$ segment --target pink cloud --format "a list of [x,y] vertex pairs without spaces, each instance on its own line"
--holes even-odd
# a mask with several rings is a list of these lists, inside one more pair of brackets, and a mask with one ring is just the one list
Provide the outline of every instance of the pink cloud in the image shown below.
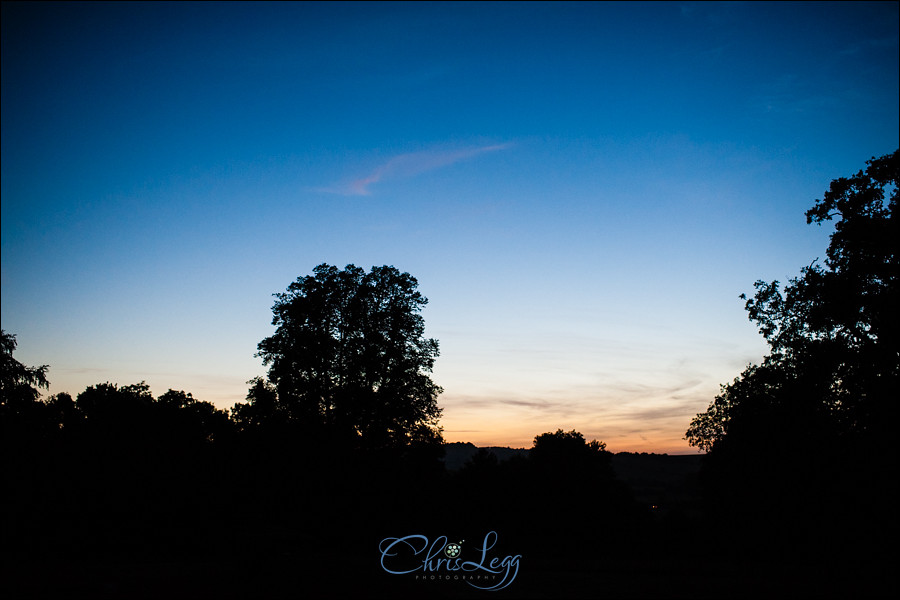
[[456,163],[486,153],[507,149],[511,144],[500,144],[454,150],[433,150],[401,154],[393,157],[366,176],[352,181],[336,191],[349,195],[370,195],[370,186],[385,180],[410,178],[419,174]]

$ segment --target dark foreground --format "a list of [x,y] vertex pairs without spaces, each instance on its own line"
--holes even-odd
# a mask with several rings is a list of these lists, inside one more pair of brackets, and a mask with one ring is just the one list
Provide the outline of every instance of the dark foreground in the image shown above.
[[[133,511],[103,512],[74,499],[79,515],[45,498],[39,508],[57,513],[40,521],[31,513],[33,536],[17,525],[18,545],[4,544],[2,596],[6,598],[545,598],[893,598],[897,590],[894,549],[878,549],[879,535],[805,527],[760,529],[736,523],[720,523],[706,514],[698,489],[699,456],[614,455],[615,485],[601,489],[565,487],[552,478],[520,480],[510,474],[516,464],[493,462],[427,476],[392,473],[394,484],[386,484],[384,471],[339,478],[317,475],[298,485],[276,484],[267,476],[216,492],[167,498],[177,508],[147,513],[150,503],[132,497]],[[430,571],[424,570],[427,551],[400,544],[394,556],[384,556],[385,541],[410,535],[421,535],[434,545]],[[458,564],[499,565],[492,576],[480,568],[449,570],[444,549],[447,542],[462,542]],[[389,574],[382,565],[410,573]],[[579,498],[579,492],[592,492],[597,498]],[[514,569],[498,567],[504,561],[516,563]]]

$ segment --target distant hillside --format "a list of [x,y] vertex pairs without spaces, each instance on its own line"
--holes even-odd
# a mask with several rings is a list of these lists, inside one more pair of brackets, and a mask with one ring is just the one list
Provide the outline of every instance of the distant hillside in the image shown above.
[[[612,465],[617,478],[628,486],[639,503],[661,514],[674,510],[693,512],[699,501],[697,482],[702,455],[675,455],[621,452],[612,455]],[[445,467],[452,471],[462,468],[468,460],[482,448],[470,443],[457,442],[445,444]],[[498,457],[499,463],[515,456],[528,456],[529,449],[501,447],[483,447]]]
[[[444,462],[447,470],[459,470],[480,448],[471,443],[454,442],[445,444],[445,455]],[[492,453],[497,456],[499,463],[511,458],[519,455],[527,457],[530,450],[504,447],[485,447],[484,449]]]

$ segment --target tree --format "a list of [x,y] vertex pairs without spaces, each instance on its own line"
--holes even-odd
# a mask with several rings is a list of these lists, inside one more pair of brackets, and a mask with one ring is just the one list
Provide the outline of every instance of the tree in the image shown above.
[[[608,452],[604,442],[596,440],[586,441],[581,432],[558,429],[535,436],[528,458],[527,488],[518,490],[516,502],[523,506],[529,525],[529,535],[541,538],[541,542],[555,554],[583,555],[582,553],[597,551],[596,540],[602,538],[606,544],[619,539],[620,535],[634,524],[636,507],[629,491],[616,479],[612,464],[612,453]],[[580,535],[573,537],[571,531],[579,531]]]
[[231,418],[240,430],[247,430],[265,424],[271,420],[277,421],[282,420],[281,409],[275,387],[262,377],[256,377],[247,382],[251,386],[246,397],[247,403],[236,403],[231,411]]
[[233,428],[226,411],[218,409],[210,402],[196,400],[191,393],[170,389],[165,393],[159,396],[155,403],[157,418],[163,426],[168,426],[171,435],[178,433],[185,440],[208,443],[228,435]]
[[870,445],[874,451],[886,450],[887,434],[895,423],[900,367],[900,349],[898,331],[898,291],[900,228],[897,199],[900,170],[900,151],[867,162],[868,168],[852,177],[836,179],[822,198],[806,214],[808,224],[836,219],[824,267],[814,261],[782,290],[777,282],[756,281],[754,297],[746,300],[746,309],[771,348],[761,365],[753,365],[718,395],[705,413],[698,414],[685,434],[689,444],[712,452],[730,436],[739,437],[750,431],[755,435],[789,424],[790,438],[796,440],[799,434],[839,436],[843,443]]
[[751,553],[774,546],[790,553],[800,543],[802,552],[818,552],[833,546],[878,549],[892,537],[896,521],[891,500],[898,493],[894,476],[896,451],[892,444],[900,392],[900,348],[898,344],[898,247],[897,188],[900,175],[900,151],[868,162],[868,167],[851,178],[835,179],[826,193],[806,214],[808,224],[836,220],[823,266],[814,261],[782,289],[778,282],[756,281],[754,297],[746,299],[746,310],[769,344],[770,351],[760,364],[748,366],[733,382],[723,387],[706,411],[694,417],[685,435],[689,443],[707,452],[701,474],[718,527],[733,528],[724,537],[738,538]]
[[48,435],[53,435],[50,431],[47,406],[40,401],[40,388],[46,389],[50,386],[46,376],[49,366],[28,367],[12,357],[17,345],[16,336],[0,330],[0,427],[4,441],[18,448],[20,442],[28,444],[34,443]]
[[49,388],[49,383],[46,377],[48,366],[44,365],[37,367],[27,367],[12,357],[17,345],[16,336],[0,330],[0,404],[6,410],[15,411],[23,404],[29,404],[37,401],[40,396],[39,388]]
[[595,477],[612,478],[611,453],[607,452],[605,443],[597,440],[586,442],[582,434],[574,430],[568,432],[558,429],[555,433],[549,432],[536,436],[530,454],[530,459],[538,470],[558,479],[583,479],[590,476]]
[[[442,390],[428,376],[439,353],[437,340],[424,338],[424,321],[420,313],[428,300],[417,291],[417,279],[390,266],[374,267],[367,273],[352,264],[342,270],[324,263],[315,268],[312,275],[298,278],[284,293],[276,294],[273,322],[277,332],[260,342],[257,354],[269,368],[268,379],[276,394],[274,402],[265,383],[257,380],[247,399],[272,405],[268,412],[356,447],[383,448],[440,442],[438,398]],[[242,410],[236,412],[251,421],[265,419],[258,412]]]

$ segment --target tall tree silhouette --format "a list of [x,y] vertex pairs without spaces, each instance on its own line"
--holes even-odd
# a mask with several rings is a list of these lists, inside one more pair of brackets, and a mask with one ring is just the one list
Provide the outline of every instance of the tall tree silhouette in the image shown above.
[[[350,447],[383,448],[440,442],[438,395],[442,390],[429,377],[438,352],[438,341],[424,337],[424,321],[420,312],[428,300],[417,291],[417,279],[390,266],[374,267],[369,272],[350,264],[343,270],[323,263],[315,268],[312,275],[298,278],[284,293],[276,294],[273,322],[277,327],[275,334],[259,342],[258,354],[269,367],[268,379],[277,394],[274,403],[263,382],[255,381],[248,400],[266,400],[274,412],[327,435]],[[256,411],[238,410],[251,420],[265,418]]]
[[[868,162],[868,168],[852,177],[834,180],[822,199],[806,213],[808,223],[819,223],[839,217],[829,243],[824,267],[813,262],[781,291],[779,282],[756,281],[756,294],[745,303],[750,319],[756,322],[772,350],[760,365],[750,366],[714,400],[707,411],[696,416],[685,436],[690,444],[709,451],[746,428],[756,434],[785,421],[785,415],[796,414],[798,423],[827,426],[846,438],[875,443],[886,441],[888,428],[894,428],[900,369],[900,346],[898,342],[898,291],[900,228],[897,212],[897,187],[900,174],[900,151]],[[796,439],[798,431],[792,425],[786,428]],[[769,426],[759,427],[756,422],[769,421]]]
[[[897,189],[900,172],[900,150],[869,162],[867,168],[852,177],[833,180],[826,194],[806,213],[808,224],[837,219],[823,266],[813,262],[781,289],[778,282],[755,282],[756,294],[745,302],[747,311],[769,344],[770,352],[759,365],[750,365],[715,398],[707,410],[694,418],[685,435],[690,444],[708,452],[703,470],[708,490],[718,509],[749,531],[755,529],[812,541],[815,548],[825,535],[858,545],[862,535],[874,536],[891,529],[884,525],[895,518],[888,499],[896,495],[896,481],[892,475],[896,453],[891,441],[897,421],[897,401],[900,395],[900,347],[898,343],[898,277],[900,273]],[[866,539],[865,547],[875,547],[880,541]]]

